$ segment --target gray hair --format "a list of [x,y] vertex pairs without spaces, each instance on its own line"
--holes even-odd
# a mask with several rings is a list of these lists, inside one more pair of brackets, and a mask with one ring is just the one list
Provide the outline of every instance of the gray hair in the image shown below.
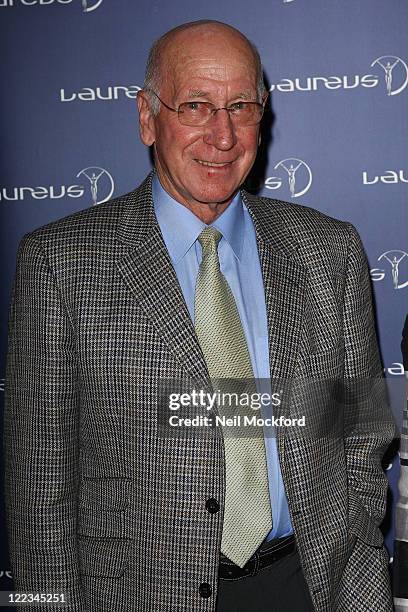
[[[178,31],[201,25],[212,24],[219,24],[235,30],[233,27],[214,20],[200,20],[178,26],[163,35],[154,42],[149,52],[146,67],[143,89],[148,95],[153,115],[158,115],[161,105],[159,100],[153,92],[160,95],[161,85],[163,78],[161,67],[162,52],[169,39]],[[254,43],[245,37],[252,51],[256,63],[257,81],[257,92],[258,100],[261,101],[266,92],[263,76],[263,69],[259,52]]]

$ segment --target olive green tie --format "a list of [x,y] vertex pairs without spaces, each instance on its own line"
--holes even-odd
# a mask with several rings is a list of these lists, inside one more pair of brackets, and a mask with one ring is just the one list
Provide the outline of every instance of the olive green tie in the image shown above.
[[[202,261],[198,273],[195,291],[195,329],[207,364],[210,377],[218,385],[217,390],[224,392],[230,392],[242,387],[238,382],[230,379],[249,379],[249,388],[254,389],[253,371],[243,328],[232,292],[220,269],[217,247],[222,235],[218,230],[212,227],[208,227],[197,237],[202,247]],[[256,436],[230,427],[223,426],[225,454],[226,476],[225,508],[221,547],[221,552],[242,568],[272,528],[272,520],[269,491],[264,437],[262,427]],[[225,407],[218,408],[219,415],[229,412]],[[233,410],[239,411],[239,407],[235,406]]]

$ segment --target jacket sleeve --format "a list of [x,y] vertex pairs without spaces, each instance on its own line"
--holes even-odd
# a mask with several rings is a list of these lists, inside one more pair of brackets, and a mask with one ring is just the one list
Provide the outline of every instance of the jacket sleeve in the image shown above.
[[396,505],[394,555],[393,568],[394,603],[396,612],[405,612],[408,608],[408,583],[407,579],[408,573],[408,314],[405,321],[401,345],[406,381],[405,391],[406,393],[406,403],[403,414],[399,454],[400,456],[400,471],[398,483],[399,497]]
[[348,261],[345,290],[343,319],[345,346],[345,379],[344,440],[347,466],[349,499],[349,519],[351,527],[367,542],[381,544],[383,538],[378,528],[383,520],[385,513],[388,482],[380,461],[397,432],[387,396],[387,391],[382,369],[375,329],[369,271],[361,240],[355,228],[349,223],[349,238]]
[[[79,414],[77,364],[72,328],[57,284],[35,232],[31,232],[23,237],[19,245],[9,316],[9,335],[6,370],[4,427],[5,487],[6,517],[12,573],[15,591],[51,593],[65,593],[70,604],[64,608],[69,612],[84,612],[85,608],[81,598],[76,543],[77,473],[78,465],[78,420]],[[23,608],[48,611],[62,609],[49,603]]]

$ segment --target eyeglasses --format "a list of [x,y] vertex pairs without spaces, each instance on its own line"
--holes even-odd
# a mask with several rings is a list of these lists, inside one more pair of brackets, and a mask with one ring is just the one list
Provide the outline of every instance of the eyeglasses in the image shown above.
[[245,101],[239,101],[234,103],[227,107],[216,108],[211,102],[195,101],[181,103],[177,109],[168,106],[158,95],[154,90],[149,89],[167,109],[178,114],[178,118],[181,124],[188,126],[202,126],[209,122],[212,116],[215,116],[216,112],[220,110],[226,110],[235,126],[248,126],[260,123],[265,109],[266,96],[262,103]]

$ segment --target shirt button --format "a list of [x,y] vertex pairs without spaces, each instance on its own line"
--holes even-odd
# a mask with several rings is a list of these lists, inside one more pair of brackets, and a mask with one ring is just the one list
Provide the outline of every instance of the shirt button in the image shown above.
[[202,598],[208,598],[210,597],[212,593],[212,589],[210,585],[207,583],[202,583],[199,587],[199,592]]
[[216,499],[212,498],[208,498],[210,499],[207,499],[205,506],[207,510],[210,514],[213,514],[219,511],[219,505]]

